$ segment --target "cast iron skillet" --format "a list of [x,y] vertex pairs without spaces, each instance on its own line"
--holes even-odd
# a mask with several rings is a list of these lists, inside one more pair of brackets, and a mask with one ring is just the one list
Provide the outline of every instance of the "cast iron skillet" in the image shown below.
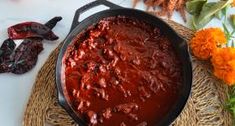
[[[187,43],[167,24],[160,19],[154,16],[142,11],[133,9],[126,9],[105,0],[98,0],[93,2],[82,7],[76,11],[71,28],[70,32],[64,41],[64,44],[61,49],[57,60],[56,71],[56,82],[58,93],[58,97],[59,103],[67,112],[79,125],[83,126],[87,125],[85,121],[81,118],[71,106],[70,101],[66,97],[66,91],[62,89],[64,89],[64,79],[63,72],[64,67],[62,63],[63,57],[65,53],[68,46],[77,35],[82,31],[106,17],[116,16],[120,15],[129,17],[133,17],[137,19],[142,20],[149,23],[154,26],[156,26],[162,31],[170,38],[173,43],[173,45],[177,52],[183,65],[183,85],[180,91],[180,97],[169,113],[163,119],[155,125],[161,126],[170,125],[177,117],[180,114],[184,107],[190,94],[192,82],[192,70],[190,56],[188,49]],[[84,12],[99,5],[104,5],[110,8],[104,11],[99,12],[90,16],[82,21],[83,22],[78,22],[79,16]]]

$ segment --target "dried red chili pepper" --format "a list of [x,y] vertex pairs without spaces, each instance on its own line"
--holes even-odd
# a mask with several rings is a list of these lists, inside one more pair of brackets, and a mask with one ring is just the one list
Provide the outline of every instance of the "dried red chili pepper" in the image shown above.
[[51,29],[53,29],[57,23],[58,22],[63,19],[61,18],[63,17],[57,16],[59,17],[55,17],[48,21],[45,25],[46,26]]
[[0,73],[8,72],[11,71],[10,63],[11,64],[10,56],[14,50],[16,45],[12,39],[8,39],[4,41],[0,48]]
[[[32,38],[28,39],[25,39],[19,46],[15,51],[12,57],[12,58],[14,61],[14,63],[12,65],[12,71],[10,72],[17,74],[22,74],[27,72],[33,68],[36,64],[38,58],[38,54],[43,50],[42,40],[44,39],[38,38]],[[45,24],[48,28],[53,29],[57,23],[61,20],[62,20],[62,17],[54,17]],[[25,51],[22,51],[23,50]]]
[[0,64],[0,73],[4,73],[11,72],[11,62],[4,62]]
[[13,67],[12,68],[11,72],[17,74],[22,74],[27,72],[32,69],[35,65],[37,61],[38,57],[38,54],[43,50],[43,46],[42,41],[39,37],[39,39],[34,39],[30,38],[32,39],[26,39],[19,45],[12,55],[11,59],[15,59],[14,60],[11,67]]
[[14,51],[16,45],[12,39],[8,39],[4,41],[0,48],[0,63],[1,63],[6,60],[9,60],[10,58],[11,53]]
[[40,38],[48,40],[57,40],[58,38],[59,37],[55,35],[50,28],[40,23],[34,22],[25,22],[23,23],[17,24],[8,28],[8,34],[9,38],[13,39],[17,39],[34,38]]
[[[15,44],[13,40],[11,39],[9,39],[5,42],[3,44],[1,48],[0,49],[0,56],[4,54],[7,54],[8,57],[2,60],[2,62],[0,62],[0,73],[9,72],[11,72],[17,74],[22,74],[27,72],[33,68],[36,64],[38,58],[38,54],[43,50],[43,47],[42,40],[47,38],[45,38],[40,36],[36,36],[28,38],[28,36],[24,36],[23,38],[25,39],[14,51],[15,45]],[[57,23],[58,22],[63,18],[61,17],[54,17],[45,24],[45,27],[51,31],[52,27],[53,29]],[[24,35],[27,30],[28,29],[24,30],[23,28],[22,32],[24,33],[20,33],[17,35]],[[50,37],[52,36],[48,36],[46,37]],[[29,30],[31,28],[30,26]],[[49,34],[51,34],[50,31]],[[18,32],[20,31],[19,29]],[[31,32],[30,30],[29,33]],[[3,49],[1,49],[2,48],[3,46]],[[1,57],[0,59],[1,61]]]

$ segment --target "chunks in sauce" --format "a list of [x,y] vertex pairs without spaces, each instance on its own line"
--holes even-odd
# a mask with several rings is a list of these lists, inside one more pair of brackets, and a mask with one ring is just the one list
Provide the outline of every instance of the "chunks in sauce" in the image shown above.
[[182,73],[180,61],[168,37],[157,28],[145,22],[132,18],[118,16],[103,19],[96,24],[77,36],[69,47],[63,60],[65,68],[65,90],[68,94],[68,98],[74,108],[83,118],[89,125],[106,126],[151,126],[157,124],[170,110],[178,98],[179,96],[179,89],[181,85],[182,79],[181,77]]

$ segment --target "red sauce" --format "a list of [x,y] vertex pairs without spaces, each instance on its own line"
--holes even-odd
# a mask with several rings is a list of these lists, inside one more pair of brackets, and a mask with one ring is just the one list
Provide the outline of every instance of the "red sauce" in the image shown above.
[[154,27],[147,23],[136,19],[118,16],[103,19],[95,25],[89,28],[83,33],[79,34],[67,51],[63,61],[65,65],[65,89],[74,109],[91,125],[104,126],[150,126],[154,125],[162,119],[170,110],[176,101],[179,95],[179,89],[181,85],[182,79],[181,77],[182,73],[179,59],[176,54],[170,41],[157,27]]

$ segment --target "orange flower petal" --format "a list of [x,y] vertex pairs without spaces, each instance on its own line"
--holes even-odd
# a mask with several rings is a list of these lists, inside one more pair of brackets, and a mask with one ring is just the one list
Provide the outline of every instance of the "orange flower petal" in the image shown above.
[[195,37],[192,38],[190,42],[190,44],[193,54],[200,59],[205,60],[211,58],[212,54],[217,47],[217,45],[221,45],[226,43],[226,38],[224,33],[221,29],[217,28],[207,28],[209,29],[204,29],[199,31],[195,33]]
[[218,48],[213,54],[211,60],[212,64],[214,68],[214,72],[215,76],[219,78],[220,79],[224,80],[228,85],[232,85],[235,84],[235,48]]
[[235,0],[233,0],[234,1],[230,4],[234,7],[235,7]]

